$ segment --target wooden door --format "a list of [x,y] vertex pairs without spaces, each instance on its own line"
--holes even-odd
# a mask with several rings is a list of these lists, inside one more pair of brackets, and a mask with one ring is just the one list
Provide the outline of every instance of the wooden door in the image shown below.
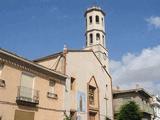
[[96,115],[95,113],[94,113],[89,113],[89,120],[97,120],[95,119]]

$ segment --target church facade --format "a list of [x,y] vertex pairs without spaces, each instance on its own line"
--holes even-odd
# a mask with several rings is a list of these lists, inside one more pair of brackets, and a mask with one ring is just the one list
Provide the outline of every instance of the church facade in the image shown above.
[[67,115],[71,115],[72,119],[85,120],[103,120],[107,118],[113,120],[112,91],[112,80],[108,70],[109,66],[108,65],[108,51],[106,47],[106,43],[105,22],[105,14],[100,7],[93,6],[93,7],[87,9],[85,13],[86,25],[86,47],[81,50],[70,50],[64,46],[64,51],[34,60],[35,63],[39,64],[48,68],[67,75],[69,77],[66,81],[65,96],[64,106]]

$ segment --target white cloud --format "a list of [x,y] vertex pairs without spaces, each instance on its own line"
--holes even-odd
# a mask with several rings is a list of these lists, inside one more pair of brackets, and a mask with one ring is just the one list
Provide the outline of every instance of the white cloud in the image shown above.
[[160,17],[158,16],[151,16],[151,17],[146,19],[146,20],[148,23],[150,25],[156,28],[160,28]]
[[119,61],[111,60],[110,63],[110,70],[112,75],[113,81],[114,86],[120,86],[120,88],[128,89],[129,88],[135,88],[138,83],[140,86],[145,88],[151,92],[157,93],[160,92],[160,45],[157,46],[152,48],[149,48],[142,50],[140,54],[136,55],[137,54],[128,53],[125,55],[121,57],[123,58]]

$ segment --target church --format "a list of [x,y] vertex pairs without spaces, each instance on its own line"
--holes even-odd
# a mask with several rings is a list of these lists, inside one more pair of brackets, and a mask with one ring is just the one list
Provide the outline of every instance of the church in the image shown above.
[[106,47],[106,43],[105,22],[105,13],[100,7],[94,6],[87,9],[84,15],[86,20],[86,31],[85,35],[86,37],[86,48],[79,50],[70,50],[64,46],[64,50],[61,52],[44,57],[38,59],[33,61],[50,69],[60,72],[67,75],[69,79],[66,83],[65,107],[67,112],[74,118],[78,118],[78,120],[104,120],[106,117],[113,120],[112,94],[112,80],[108,70],[109,66],[108,65],[108,51]]
[[71,117],[71,120],[114,120],[113,111],[112,84],[112,79],[109,73],[109,64],[108,51],[106,47],[105,17],[105,13],[99,6],[93,6],[88,8],[84,14],[86,23],[86,29],[85,33],[86,39],[86,45],[84,49],[72,50],[68,49],[65,45],[63,51],[40,58],[33,60],[29,60],[3,49],[0,49],[0,116],[0,120],[63,120],[64,118]]

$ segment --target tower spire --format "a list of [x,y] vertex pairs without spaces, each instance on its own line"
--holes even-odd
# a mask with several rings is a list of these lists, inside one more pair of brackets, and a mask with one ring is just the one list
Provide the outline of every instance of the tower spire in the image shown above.
[[86,34],[85,32],[86,40],[86,48],[84,49],[92,49],[103,65],[104,68],[108,70],[108,52],[106,48],[106,41],[105,37],[106,39],[105,26],[105,15],[104,11],[99,7],[97,6],[93,6],[89,8],[86,11],[84,17],[85,15],[86,21]]

